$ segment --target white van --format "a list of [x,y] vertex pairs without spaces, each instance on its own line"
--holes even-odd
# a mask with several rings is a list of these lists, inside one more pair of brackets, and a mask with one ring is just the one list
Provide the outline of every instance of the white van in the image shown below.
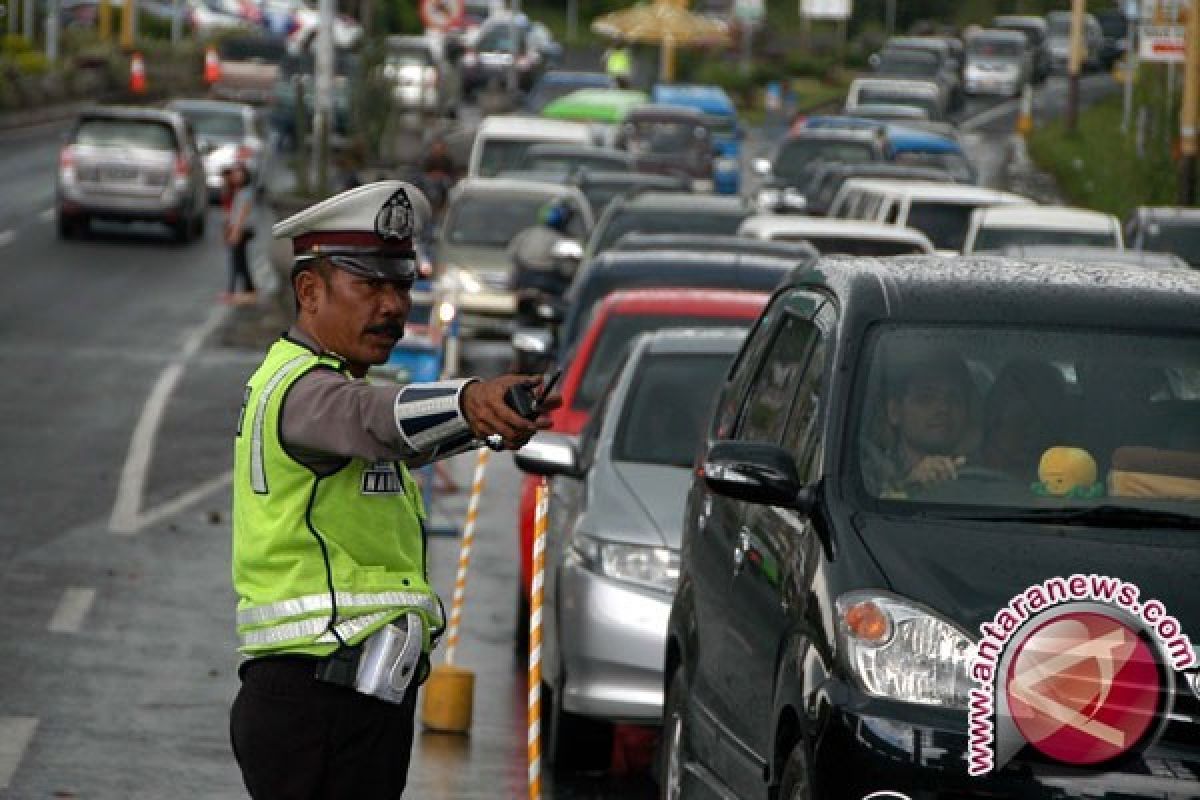
[[494,177],[503,171],[518,169],[528,149],[535,144],[550,143],[589,145],[594,142],[591,128],[583,123],[529,116],[513,115],[492,115],[483,119],[476,133],[468,164],[468,177]]
[[1016,245],[1041,245],[1103,247],[1124,250],[1123,236],[1120,223],[1114,215],[1083,209],[1052,206],[1014,206],[1016,207],[978,209],[972,214],[964,248],[964,254],[985,251],[994,251]]
[[939,253],[954,254],[962,251],[968,232],[971,214],[976,208],[1006,205],[1029,205],[1033,202],[1028,198],[1008,192],[960,184],[871,179],[851,179],[845,183],[831,205],[830,216],[871,221],[914,228],[923,232],[932,242]]

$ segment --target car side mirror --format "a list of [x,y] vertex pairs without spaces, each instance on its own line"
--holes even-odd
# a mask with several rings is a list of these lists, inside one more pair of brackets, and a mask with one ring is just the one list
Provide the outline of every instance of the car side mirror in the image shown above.
[[515,357],[514,371],[523,374],[533,374],[547,371],[553,363],[554,337],[551,331],[539,328],[523,328],[516,329],[511,339]]
[[771,163],[769,159],[760,157],[753,160],[752,167],[755,173],[764,177],[771,175]]
[[563,434],[539,432],[514,454],[514,459],[518,468],[528,473],[549,477],[559,475],[575,478],[581,477],[580,460],[576,443],[573,437]]
[[881,63],[881,58],[879,53],[872,53],[868,58],[868,64],[873,70],[877,70]]
[[813,499],[811,490],[802,484],[793,457],[789,451],[776,445],[758,442],[718,441],[709,448],[701,468],[706,485],[715,493],[735,499],[762,505],[777,506],[807,513],[812,509]]

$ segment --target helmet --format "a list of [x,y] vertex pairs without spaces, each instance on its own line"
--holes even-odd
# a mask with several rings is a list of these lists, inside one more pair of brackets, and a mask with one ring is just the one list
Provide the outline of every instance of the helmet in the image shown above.
[[564,202],[560,200],[555,200],[544,205],[539,212],[539,220],[542,224],[559,232],[563,232],[571,220],[573,213],[571,208]]

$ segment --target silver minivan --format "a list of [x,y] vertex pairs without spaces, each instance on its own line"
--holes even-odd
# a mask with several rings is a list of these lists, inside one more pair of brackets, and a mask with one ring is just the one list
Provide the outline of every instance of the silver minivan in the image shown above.
[[1018,96],[1026,86],[1032,82],[1033,56],[1026,33],[1008,30],[986,29],[971,34],[965,42],[966,60],[964,75],[966,92],[971,95],[988,94],[999,94],[1007,96]]
[[98,107],[82,111],[60,153],[56,197],[58,231],[61,238],[71,238],[86,231],[90,220],[153,221],[168,225],[180,243],[203,234],[208,202],[204,165],[194,134],[182,115],[176,111],[131,107]]

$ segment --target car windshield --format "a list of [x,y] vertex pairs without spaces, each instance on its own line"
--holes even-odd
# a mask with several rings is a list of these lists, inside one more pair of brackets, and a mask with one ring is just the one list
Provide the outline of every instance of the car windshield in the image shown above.
[[876,160],[873,148],[866,142],[810,138],[796,138],[784,143],[776,155],[772,167],[772,175],[785,181],[803,181],[813,166],[832,162],[853,163],[863,163]]
[[967,50],[970,55],[985,58],[1001,58],[1014,59],[1020,56],[1024,48],[1018,43],[1012,40],[981,37],[977,37],[968,41]]
[[168,151],[175,151],[175,137],[170,127],[163,123],[141,120],[107,119],[94,118],[83,120],[75,134],[74,143],[78,145],[110,147],[135,147],[153,150]]
[[922,254],[927,251],[919,245],[909,241],[855,237],[843,237],[815,235],[797,235],[787,234],[773,237],[773,241],[790,242],[807,242],[817,249],[819,253],[826,255],[840,254],[845,255],[882,257],[900,255]]
[[922,231],[930,240],[936,249],[959,251],[963,249],[971,215],[975,207],[965,204],[938,202],[914,202],[910,206],[906,222],[907,226]]
[[194,109],[187,109],[180,112],[191,124],[197,136],[210,138],[231,139],[241,139],[246,133],[246,120],[240,112],[217,111]]
[[708,129],[703,125],[699,125],[689,120],[639,120],[625,123],[624,132],[628,148],[631,152],[673,155],[690,150],[708,139]]
[[980,228],[977,232],[973,247],[974,251],[987,250],[998,250],[1011,245],[1044,245],[1069,246],[1121,247],[1115,232],[1107,232],[1029,228]]
[[1194,267],[1200,265],[1200,225],[1188,223],[1152,223],[1147,224],[1143,249],[1154,251],[1168,252],[1177,255]]
[[1067,12],[1047,14],[1048,36],[1053,37],[1064,37],[1069,35],[1071,23],[1071,14]]
[[645,356],[638,365],[630,392],[621,408],[612,451],[612,460],[688,468],[692,465],[719,386],[732,359],[732,354],[654,354]]
[[495,139],[490,138],[485,141],[481,155],[478,173],[484,177],[493,177],[504,171],[512,171],[521,169],[527,152],[537,142],[526,140]]
[[943,170],[950,174],[957,183],[972,183],[975,177],[975,171],[969,160],[962,153],[948,152],[935,153],[931,152],[908,151],[895,154],[893,161],[904,166],[934,168]]
[[926,112],[931,119],[937,118],[940,113],[936,97],[928,94],[905,93],[902,89],[881,89],[864,88],[859,91],[857,98],[857,104],[873,104],[904,105],[918,108]]
[[931,53],[915,50],[895,49],[885,51],[881,54],[877,71],[882,74],[912,77],[935,77],[939,71],[939,64],[937,56]]
[[719,235],[735,235],[743,219],[748,215],[748,210],[729,213],[719,213],[689,210],[682,204],[678,210],[623,209],[609,216],[604,227],[596,232],[590,255],[593,257],[611,248],[614,243],[627,233],[699,233]]
[[593,155],[583,154],[527,154],[521,168],[528,171],[569,174],[579,169],[590,169],[600,171],[622,171],[628,168],[628,164],[623,158],[600,154]]
[[596,342],[571,405],[573,410],[589,412],[602,395],[628,344],[639,334],[656,330],[686,328],[712,328],[717,327],[747,329],[753,320],[747,318],[685,315],[617,314],[609,316]]
[[948,504],[1041,510],[1096,506],[1141,506],[1200,515],[1200,341],[1193,337],[1058,328],[1038,330],[1008,326],[921,327],[896,325],[879,328],[869,340],[865,378],[854,412],[857,423],[857,473],[868,495],[898,504]]
[[490,192],[463,196],[448,214],[446,241],[452,244],[491,247],[506,247],[517,233],[537,223],[539,210],[550,199],[546,196],[498,192]]

